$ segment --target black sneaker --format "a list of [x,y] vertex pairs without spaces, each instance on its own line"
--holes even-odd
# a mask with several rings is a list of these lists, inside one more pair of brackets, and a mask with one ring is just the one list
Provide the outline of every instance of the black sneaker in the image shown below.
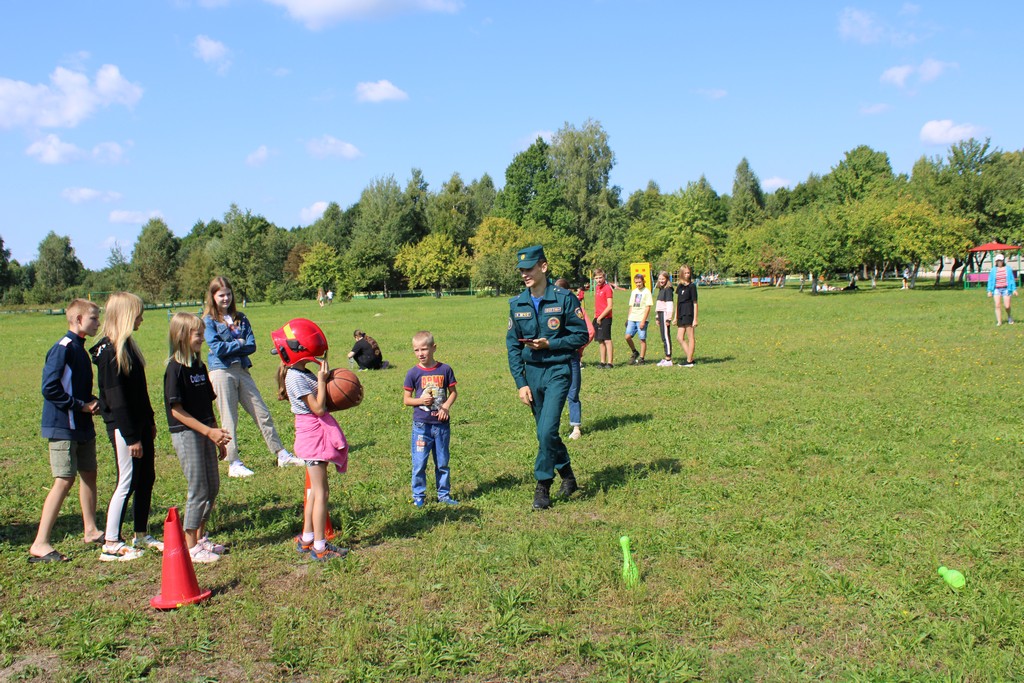
[[645,359],[641,357],[642,358],[637,359],[635,363],[637,365],[644,365],[645,363]]
[[636,365],[639,358],[639,352],[635,351],[633,351],[631,357],[630,364],[632,365]]
[[563,498],[568,498],[579,489],[575,478],[563,478],[561,484],[558,495]]
[[541,510],[549,508],[551,504],[550,495],[550,488],[552,480],[537,481],[533,503],[533,510]]

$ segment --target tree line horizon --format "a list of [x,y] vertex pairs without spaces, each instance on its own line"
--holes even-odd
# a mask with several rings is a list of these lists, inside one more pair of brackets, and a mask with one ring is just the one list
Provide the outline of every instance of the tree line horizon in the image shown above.
[[895,268],[909,268],[913,282],[920,266],[953,259],[948,284],[955,284],[980,264],[968,250],[981,242],[1021,243],[1024,230],[1024,151],[1005,152],[973,138],[951,144],[945,156],[921,156],[909,174],[894,174],[887,154],[862,144],[850,150],[824,176],[813,173],[795,186],[766,193],[745,157],[737,165],[731,194],[718,194],[703,176],[668,194],[653,181],[626,197],[608,180],[616,159],[601,123],[590,118],[579,128],[567,123],[547,142],[541,137],[509,163],[501,191],[486,173],[466,184],[457,171],[434,193],[416,167],[403,189],[392,175],[371,179],[357,202],[345,209],[333,201],[312,224],[286,229],[232,203],[222,218],[196,222],[186,236],[177,238],[160,217],[143,225],[130,256],[115,244],[102,270],[87,270],[76,256],[70,238],[52,231],[41,240],[36,260],[23,264],[11,259],[0,235],[0,300],[5,305],[56,303],[94,291],[132,290],[150,302],[202,297],[213,275],[229,276],[240,298],[275,302],[312,296],[321,287],[343,298],[358,292],[427,288],[438,291],[469,286],[509,294],[521,288],[513,254],[524,245],[543,244],[553,272],[579,283],[597,266],[612,274],[628,272],[628,263],[646,262],[672,273],[685,262],[697,273],[752,276],[809,275],[813,292],[817,276],[853,272],[872,281]]

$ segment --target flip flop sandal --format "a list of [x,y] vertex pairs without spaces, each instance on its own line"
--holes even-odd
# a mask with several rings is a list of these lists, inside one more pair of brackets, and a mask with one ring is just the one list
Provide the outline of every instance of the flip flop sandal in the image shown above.
[[93,539],[83,539],[83,542],[87,544],[97,544],[102,545],[105,541],[105,534],[101,534]]
[[38,563],[66,562],[70,559],[58,551],[54,550],[44,556],[29,556],[28,562],[33,564]]

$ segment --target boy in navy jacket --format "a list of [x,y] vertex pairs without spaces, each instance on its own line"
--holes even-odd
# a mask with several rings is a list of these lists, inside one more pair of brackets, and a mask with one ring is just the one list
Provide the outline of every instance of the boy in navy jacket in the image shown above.
[[49,440],[49,454],[54,483],[45,500],[37,535],[29,550],[29,563],[61,562],[69,559],[50,545],[50,536],[62,505],[73,485],[77,474],[81,475],[79,496],[84,528],[84,538],[87,543],[102,543],[104,535],[96,526],[96,505],[97,501],[95,432],[92,418],[99,410],[98,402],[92,391],[93,375],[91,362],[84,345],[85,337],[96,335],[99,324],[99,308],[90,301],[75,298],[65,310],[70,330],[48,351],[42,375],[42,436]]

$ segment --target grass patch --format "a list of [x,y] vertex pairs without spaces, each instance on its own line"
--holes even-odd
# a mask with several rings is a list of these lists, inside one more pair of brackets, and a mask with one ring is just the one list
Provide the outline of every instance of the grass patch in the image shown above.
[[[112,567],[83,545],[75,495],[66,502],[54,533],[54,544],[73,561],[59,566],[29,566],[25,559],[51,479],[40,424],[39,374],[46,349],[63,333],[63,318],[25,315],[0,317],[0,333],[25,345],[28,362],[5,367],[7,394],[0,406],[0,676],[22,680],[674,681],[697,680],[1003,680],[1024,678],[1024,563],[1019,466],[1024,445],[1016,400],[1024,326],[994,328],[990,303],[981,293],[922,288],[909,292],[890,289],[813,297],[790,290],[702,289],[696,368],[625,367],[626,344],[615,339],[619,368],[583,368],[583,439],[568,446],[583,490],[544,513],[531,512],[534,435],[529,411],[519,403],[505,361],[506,304],[493,298],[362,300],[325,307],[301,303],[247,308],[264,351],[271,331],[293,317],[308,316],[322,325],[341,360],[356,326],[374,335],[395,369],[361,375],[367,394],[361,407],[337,415],[352,446],[350,472],[331,476],[331,514],[341,542],[354,550],[344,562],[321,566],[299,560],[290,541],[300,526],[303,470],[277,467],[250,419],[241,419],[240,449],[256,477],[224,480],[210,531],[232,549],[218,565],[196,567],[200,585],[215,592],[206,604],[160,614],[147,606],[161,584],[159,555]],[[440,359],[453,365],[461,392],[452,414],[452,481],[458,508],[412,507],[409,492],[409,411],[402,408],[401,389],[414,331],[433,330]],[[161,416],[152,524],[159,533],[167,506],[184,504],[185,484]],[[160,380],[166,349],[166,314],[154,310],[137,335],[146,356],[153,404],[162,405]],[[253,373],[288,444],[293,422],[286,404],[273,401],[275,358],[260,350]],[[642,577],[638,589],[623,588],[618,536],[629,534]],[[113,489],[113,453],[99,439],[101,513]],[[969,585],[954,594],[935,573],[940,563],[964,571]],[[648,359],[661,357],[653,334]]]

